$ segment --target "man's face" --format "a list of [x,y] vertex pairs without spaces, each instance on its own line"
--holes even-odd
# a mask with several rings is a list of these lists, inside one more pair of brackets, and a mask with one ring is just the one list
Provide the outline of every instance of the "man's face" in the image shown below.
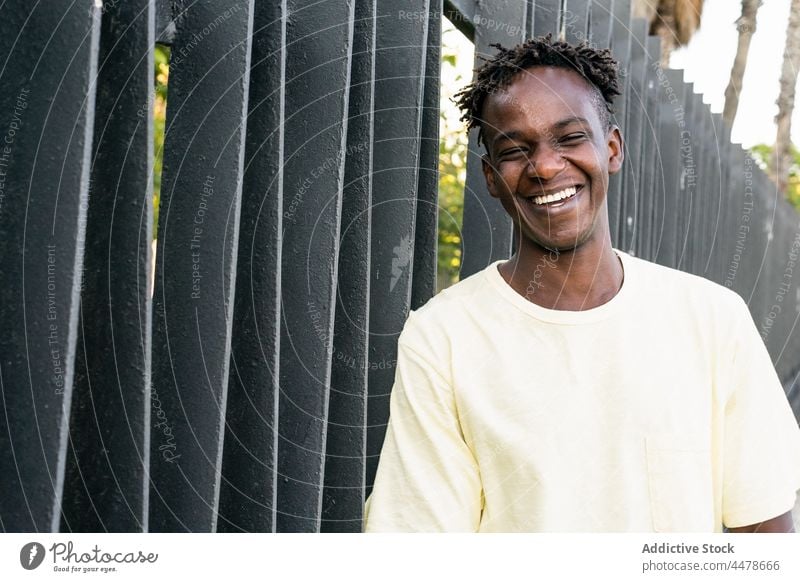
[[524,239],[548,250],[568,251],[594,240],[601,240],[608,232],[606,197],[609,175],[619,171],[623,159],[621,134],[615,126],[607,130],[596,108],[592,87],[576,72],[564,68],[535,67],[520,73],[507,88],[488,97],[483,108],[483,136],[488,152],[483,161],[483,169],[490,194],[499,199]]

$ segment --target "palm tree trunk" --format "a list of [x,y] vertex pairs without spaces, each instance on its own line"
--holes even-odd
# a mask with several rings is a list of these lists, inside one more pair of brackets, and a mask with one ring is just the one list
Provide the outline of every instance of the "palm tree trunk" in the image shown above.
[[723,114],[723,119],[732,125],[737,113],[743,77],[745,72],[751,40],[756,28],[756,15],[762,0],[742,0],[742,10],[741,15],[737,22],[737,28],[739,33],[737,51],[731,71],[729,83],[725,92],[725,104]]
[[671,54],[675,49],[686,45],[699,27],[704,0],[632,0],[632,13],[634,17],[647,19],[650,24],[650,34],[659,36],[661,40],[661,66],[667,68]]
[[778,113],[776,117],[777,131],[772,163],[773,176],[780,192],[786,194],[791,160],[791,118],[795,101],[795,92],[800,64],[800,0],[792,0],[791,4],[780,84],[780,93],[777,101]]

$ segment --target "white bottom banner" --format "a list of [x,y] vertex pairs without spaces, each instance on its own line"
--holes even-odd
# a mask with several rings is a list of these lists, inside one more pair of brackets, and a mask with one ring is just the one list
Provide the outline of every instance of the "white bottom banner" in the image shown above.
[[800,578],[800,534],[679,535],[623,534],[282,534],[4,534],[0,536],[0,580],[187,580],[263,580],[278,579],[332,581],[387,581],[417,579],[422,581],[469,580],[497,581],[510,580],[580,581],[593,580],[633,581],[648,580],[685,580],[726,582],[736,580],[797,582]]

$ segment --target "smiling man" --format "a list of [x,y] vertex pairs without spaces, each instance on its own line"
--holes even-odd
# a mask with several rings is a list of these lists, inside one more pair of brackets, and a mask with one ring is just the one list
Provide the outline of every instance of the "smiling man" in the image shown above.
[[643,261],[611,248],[607,210],[608,180],[623,164],[623,137],[609,116],[614,96],[619,94],[617,65],[608,52],[554,41],[547,37],[497,52],[458,98],[470,128],[477,128],[486,150],[482,165],[490,194],[501,203],[515,224],[517,246],[511,260],[498,262],[441,293],[410,315],[399,341],[396,379],[391,398],[391,414],[374,487],[366,506],[365,531],[723,531],[792,531],[791,511],[800,482],[800,433],[766,350],[741,297],[704,279]]

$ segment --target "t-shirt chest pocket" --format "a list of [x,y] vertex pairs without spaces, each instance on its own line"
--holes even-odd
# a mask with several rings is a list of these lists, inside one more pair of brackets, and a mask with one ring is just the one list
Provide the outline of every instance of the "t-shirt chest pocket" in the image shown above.
[[710,446],[703,443],[702,437],[683,435],[660,435],[646,437],[647,468],[651,510],[654,530],[660,532],[714,532],[714,524],[713,489]]

